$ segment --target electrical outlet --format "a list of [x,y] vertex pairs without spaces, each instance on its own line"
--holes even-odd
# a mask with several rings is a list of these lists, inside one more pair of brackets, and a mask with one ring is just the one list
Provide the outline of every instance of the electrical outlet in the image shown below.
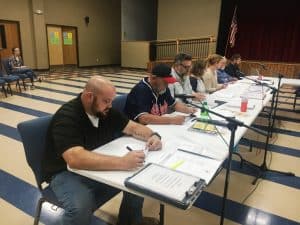
[[96,61],[98,64],[100,60],[97,56]]

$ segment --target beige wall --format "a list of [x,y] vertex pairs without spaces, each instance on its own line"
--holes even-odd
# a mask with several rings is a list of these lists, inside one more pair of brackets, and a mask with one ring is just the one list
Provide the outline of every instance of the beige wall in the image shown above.
[[168,39],[184,38],[195,37],[201,37],[206,36],[213,35],[217,37],[219,21],[221,5],[221,0],[158,0],[158,28],[157,39],[161,40]]
[[122,41],[121,48],[121,57],[122,61],[121,66],[124,67],[147,69],[147,64],[149,61],[149,47],[150,43],[146,41]]
[[35,63],[35,55],[33,49],[34,49],[33,30],[32,22],[31,5],[31,0],[0,0],[0,19],[5,20],[11,20],[20,22],[21,42],[23,54],[23,59],[25,64],[35,68],[36,64]]
[[[120,51],[121,29],[121,9],[120,0],[48,0],[44,0],[45,14],[45,24],[54,24],[74,26],[78,27],[78,38],[79,58],[80,66],[116,64],[120,64]],[[89,15],[90,19],[89,26],[85,26],[84,17]],[[99,57],[99,63],[95,61]]]
[[[74,26],[78,27],[78,38],[79,58],[80,66],[115,64],[120,64],[121,16],[121,9],[120,0],[28,0],[0,0],[0,20],[12,20],[20,22],[21,40],[24,63],[30,67],[42,69],[48,67],[48,57],[46,33],[45,24],[53,24]],[[85,16],[90,16],[90,22],[89,27],[85,26],[84,19]],[[41,9],[44,13],[43,15],[37,15],[32,12],[37,9]],[[96,62],[96,58],[99,58],[99,62]]]

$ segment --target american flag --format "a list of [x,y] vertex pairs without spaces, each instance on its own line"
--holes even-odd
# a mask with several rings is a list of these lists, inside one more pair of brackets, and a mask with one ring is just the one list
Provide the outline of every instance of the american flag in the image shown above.
[[235,44],[236,39],[235,37],[238,30],[237,21],[237,17],[236,13],[237,11],[237,7],[235,7],[235,8],[232,20],[231,22],[230,31],[229,36],[230,34],[229,43],[231,48],[233,48]]

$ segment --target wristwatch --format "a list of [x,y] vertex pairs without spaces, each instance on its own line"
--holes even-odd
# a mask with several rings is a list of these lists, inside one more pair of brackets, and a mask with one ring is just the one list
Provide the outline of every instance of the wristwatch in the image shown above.
[[150,137],[155,136],[159,137],[160,141],[162,137],[161,138],[161,134],[160,136],[157,132],[153,132]]

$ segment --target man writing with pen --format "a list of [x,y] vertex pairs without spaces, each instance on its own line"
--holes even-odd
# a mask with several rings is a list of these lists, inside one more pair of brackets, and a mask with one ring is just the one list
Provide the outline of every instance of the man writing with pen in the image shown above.
[[173,124],[180,125],[184,123],[186,117],[181,115],[173,116],[163,115],[170,112],[175,111],[188,114],[194,114],[197,110],[191,107],[188,107],[185,103],[177,102],[171,95],[168,85],[169,84],[177,82],[177,81],[171,74],[171,68],[164,64],[159,64],[153,68],[152,72],[149,77],[146,77],[135,86],[128,95],[126,104],[125,108],[125,112],[129,118],[140,123],[145,124]]
[[[93,152],[92,150],[106,144],[114,139],[116,133],[124,132],[123,133],[144,141],[147,148],[152,151],[158,150],[162,147],[160,134],[154,132],[149,128],[130,120],[120,112],[112,108],[112,102],[116,94],[115,88],[111,82],[99,76],[93,76],[87,83],[82,93],[76,98],[63,105],[54,115],[48,129],[46,149],[43,157],[42,166],[43,175],[64,209],[64,213],[59,224],[64,225],[86,225],[90,224],[93,213],[104,201],[116,195],[120,190],[114,188],[68,171],[67,166],[74,169],[99,171],[116,170],[134,170],[143,166],[146,154],[142,151],[130,151],[125,155],[121,157],[107,155]],[[122,201],[119,212],[118,225],[157,225],[159,221],[153,218],[142,217],[143,198],[124,192]]]

